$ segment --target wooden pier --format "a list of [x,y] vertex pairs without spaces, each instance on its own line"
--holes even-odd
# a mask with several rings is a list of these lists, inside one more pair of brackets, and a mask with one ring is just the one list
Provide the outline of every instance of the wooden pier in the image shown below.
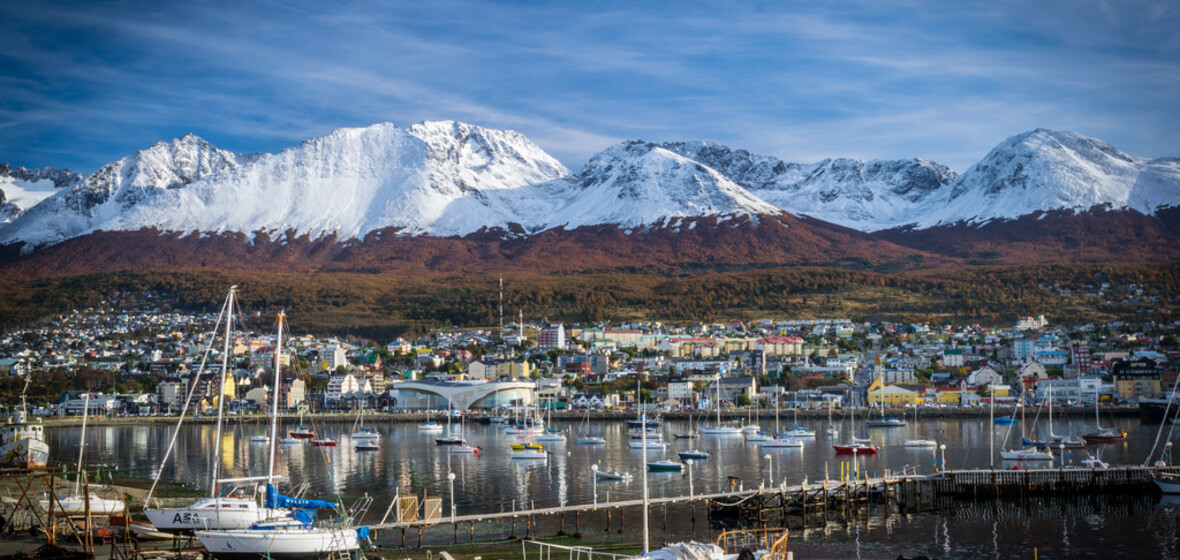
[[[848,475],[838,480],[831,479],[727,491],[650,498],[647,502],[651,516],[652,529],[668,534],[668,508],[681,508],[679,513],[691,516],[692,532],[696,532],[698,507],[704,507],[708,521],[746,528],[794,525],[806,530],[809,523],[826,523],[829,516],[848,519],[871,507],[876,514],[915,513],[984,500],[1012,500],[1109,494],[1153,494],[1159,492],[1152,480],[1157,472],[1180,472],[1180,467],[1150,467],[1130,466],[1107,468],[1054,468],[1019,470],[963,470],[923,474],[899,472],[877,477]],[[642,498],[464,515],[442,515],[441,506],[436,501],[433,514],[371,526],[376,531],[401,531],[401,547],[423,545],[424,531],[431,530],[434,544],[476,542],[476,524],[486,529],[480,533],[485,539],[494,540],[569,534],[576,536],[593,527],[607,532],[632,530],[640,515],[634,511],[644,506]]]

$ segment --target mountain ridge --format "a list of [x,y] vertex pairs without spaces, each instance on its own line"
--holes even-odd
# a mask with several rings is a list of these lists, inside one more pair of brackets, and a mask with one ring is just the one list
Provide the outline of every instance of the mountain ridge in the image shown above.
[[361,240],[369,234],[462,237],[484,232],[509,237],[529,236],[555,229],[575,230],[610,225],[632,234],[660,228],[689,231],[697,221],[758,220],[776,216],[804,216],[901,242],[920,238],[911,232],[1001,225],[1032,215],[1070,211],[1083,220],[1094,207],[1149,216],[1180,205],[1180,158],[1146,159],[1128,155],[1102,141],[1071,132],[1038,129],[1007,138],[963,174],[922,158],[864,161],[840,157],[803,165],[707,142],[620,142],[597,154],[573,173],[521,134],[441,120],[400,128],[390,123],[338,130],[273,154],[244,154],[223,150],[192,134],[156,143],[59,188],[31,208],[11,211],[7,224],[0,218],[0,243],[28,252],[98,231],[132,231],[147,228],[190,234],[235,232]]

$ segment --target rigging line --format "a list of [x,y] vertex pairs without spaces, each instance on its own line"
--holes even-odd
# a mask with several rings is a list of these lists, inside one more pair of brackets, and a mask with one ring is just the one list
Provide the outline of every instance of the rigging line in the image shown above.
[[[145,508],[150,501],[174,447],[179,433],[181,424],[189,408],[198,383],[194,382],[191,385],[183,407],[178,417],[176,426],[171,436],[168,447],[160,463],[160,467],[144,500]],[[215,337],[211,337],[202,355],[201,361],[194,379],[199,379],[205,368]],[[212,331],[216,332],[226,314],[226,307],[224,304]]]
[[[1159,430],[1157,432],[1151,451],[1144,460],[1143,466],[1148,466],[1158,447],[1161,435],[1163,431],[1164,425],[1170,423],[1169,415],[1177,388],[1180,387],[1180,376],[1177,376],[1169,396]],[[1169,431],[1169,441],[1176,424],[1172,423],[1172,427]]]

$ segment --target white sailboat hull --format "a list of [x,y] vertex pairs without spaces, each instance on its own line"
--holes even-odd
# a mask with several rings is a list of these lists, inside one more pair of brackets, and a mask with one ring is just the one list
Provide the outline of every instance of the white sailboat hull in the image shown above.
[[358,549],[358,541],[355,529],[347,528],[331,529],[278,528],[262,530],[243,529],[222,531],[197,531],[196,536],[213,557],[219,560],[253,560],[264,557],[276,560],[319,560],[340,552],[350,552]]
[[739,435],[743,434],[742,429],[734,426],[718,426],[714,427],[703,427],[699,430],[701,435]]
[[148,519],[158,530],[173,533],[187,533],[199,530],[217,530],[244,529],[257,522],[289,514],[286,510],[260,508],[251,500],[224,498],[217,498],[221,501],[220,506],[208,499],[199,501],[189,507],[173,508],[145,509],[144,512]]
[[[87,500],[82,496],[68,496],[70,497],[59,498],[57,502],[52,504],[55,515],[85,515],[87,511]],[[89,511],[91,515],[107,515],[125,512],[125,505],[122,500],[102,498],[91,494],[89,501]],[[44,500],[40,503],[47,512],[50,505],[48,501]]]

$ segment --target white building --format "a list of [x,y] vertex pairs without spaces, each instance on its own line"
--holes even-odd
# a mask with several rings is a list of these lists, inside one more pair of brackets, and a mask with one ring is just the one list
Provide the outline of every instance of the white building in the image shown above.
[[331,345],[324,349],[321,354],[321,358],[327,365],[327,371],[335,371],[338,367],[347,365],[346,352],[344,348],[340,345]]
[[362,388],[356,377],[351,374],[345,374],[341,375],[334,375],[330,377],[326,390],[326,399],[331,400],[340,399],[343,394],[359,392]]

